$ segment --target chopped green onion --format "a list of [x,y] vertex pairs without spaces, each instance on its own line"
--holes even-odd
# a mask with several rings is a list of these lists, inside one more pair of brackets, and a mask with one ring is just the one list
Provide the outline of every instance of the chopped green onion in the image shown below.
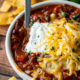
[[66,12],[64,12],[64,16],[66,16]]
[[80,57],[78,57],[77,60],[80,60]]
[[50,34],[53,35],[55,35],[55,33]]
[[31,52],[30,50],[28,53],[28,57],[31,53]]
[[34,61],[37,61],[37,56],[34,56]]
[[34,44],[36,45],[36,41]]
[[26,51],[28,50],[26,49],[25,49]]
[[43,58],[47,57],[48,59],[50,56],[50,55],[46,53],[44,55],[43,53]]
[[80,18],[80,14],[76,15],[71,18],[75,20],[78,18]]
[[49,16],[48,14],[45,15],[47,19]]
[[52,45],[52,49],[50,50],[55,50],[55,49]]
[[39,38],[41,36],[38,35],[37,37]]
[[63,39],[60,37],[58,37],[58,39]]
[[35,22],[33,21],[35,20],[31,19],[32,24]]
[[68,21],[71,23],[73,23],[73,21],[71,20]]

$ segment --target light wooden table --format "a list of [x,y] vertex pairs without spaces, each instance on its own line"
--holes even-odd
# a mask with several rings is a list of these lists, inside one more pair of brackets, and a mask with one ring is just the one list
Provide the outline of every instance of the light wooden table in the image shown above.
[[[11,77],[14,76],[18,78],[18,80],[22,80],[20,78],[15,72],[10,65],[7,58],[5,48],[5,39],[6,35],[5,37],[8,27],[9,26],[2,26],[4,27],[0,26],[0,80],[7,80]],[[1,3],[5,0],[0,0],[0,6],[3,4]]]
[[14,76],[18,78],[20,80],[21,80],[19,77],[12,68],[9,63],[6,55],[5,48],[5,36],[1,36],[0,43],[0,80],[7,80],[11,77]]

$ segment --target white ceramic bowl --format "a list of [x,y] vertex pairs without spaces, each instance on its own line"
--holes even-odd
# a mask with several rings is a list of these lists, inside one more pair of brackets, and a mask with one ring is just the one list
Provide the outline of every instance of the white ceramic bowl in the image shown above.
[[[32,78],[27,75],[23,72],[21,72],[18,68],[18,67],[15,62],[12,55],[11,48],[10,38],[12,29],[13,29],[15,23],[23,14],[24,16],[24,11],[22,12],[16,17],[12,23],[9,28],[6,36],[6,40],[5,43],[7,56],[10,63],[13,68],[18,75],[24,80],[31,80]],[[60,0],[56,1],[52,0],[53,1],[47,1],[39,3],[36,4],[32,6],[32,10],[39,8],[46,5],[55,4],[65,4],[72,5],[76,7],[80,8],[80,5],[72,2],[64,1],[58,1]]]

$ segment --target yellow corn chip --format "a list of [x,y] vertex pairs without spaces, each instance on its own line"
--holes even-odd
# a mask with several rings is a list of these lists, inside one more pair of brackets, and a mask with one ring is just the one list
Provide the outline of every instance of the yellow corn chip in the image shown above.
[[12,12],[11,11],[12,16],[16,16],[17,15],[25,9],[22,7],[21,7],[16,10]]
[[32,0],[31,2],[31,6],[32,5],[38,2],[38,0]]
[[[21,12],[24,10],[24,1],[26,0],[5,0],[3,3],[3,4],[0,9],[0,11],[4,12],[6,13],[0,13],[0,25],[8,25],[14,20],[14,16],[16,16]],[[36,3],[42,1],[46,1],[44,0],[32,0],[31,2],[31,6],[32,5]],[[16,10],[9,12],[9,9],[12,7],[16,7]]]
[[16,7],[16,1],[18,0],[8,0],[6,1],[14,7]]
[[17,7],[24,7],[25,0],[17,0],[16,8]]
[[17,80],[14,76],[13,77],[8,80]]
[[26,0],[8,0],[6,1],[14,7],[24,7],[24,1]]
[[5,12],[9,11],[9,10],[11,7],[11,5],[5,0],[0,9],[1,12]]
[[14,17],[12,17],[8,14],[4,13],[5,14],[0,14],[0,25],[9,25],[14,19]]

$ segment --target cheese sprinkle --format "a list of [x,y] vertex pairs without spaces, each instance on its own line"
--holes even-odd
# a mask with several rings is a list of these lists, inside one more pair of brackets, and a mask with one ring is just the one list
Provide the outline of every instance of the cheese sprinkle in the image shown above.
[[[72,23],[69,22],[64,18],[60,19],[54,19],[53,22],[47,23],[40,23],[38,22],[34,23],[31,29],[29,42],[28,43],[26,46],[27,52],[30,50],[32,51],[30,52],[41,52],[43,56],[38,58],[39,62],[39,66],[47,72],[56,76],[57,78],[58,76],[58,80],[62,80],[63,79],[62,75],[62,71],[66,70],[70,70],[69,71],[68,75],[71,76],[73,73],[76,77],[76,71],[80,70],[80,25],[78,24],[79,25]],[[38,71],[34,71],[33,76],[35,77],[34,75],[38,74]],[[31,46],[31,43],[32,45],[35,39],[36,43],[36,44]],[[40,38],[37,38],[36,36],[39,35],[38,37]],[[32,31],[35,30],[35,32],[31,33],[33,32]],[[42,74],[41,72],[40,76]],[[33,34],[33,33],[34,33],[34,37]],[[33,80],[35,80],[34,78]]]

